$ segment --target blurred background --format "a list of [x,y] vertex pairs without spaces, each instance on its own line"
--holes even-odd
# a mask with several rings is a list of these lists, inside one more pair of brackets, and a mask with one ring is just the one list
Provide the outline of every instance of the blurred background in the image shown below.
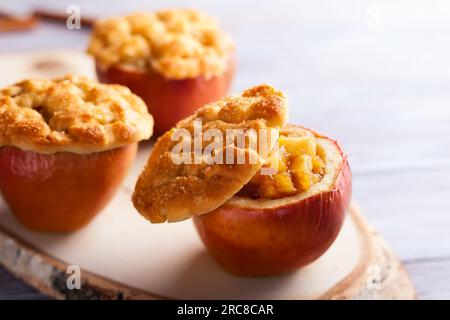
[[[354,176],[354,201],[360,206],[373,227],[390,243],[404,263],[416,286],[420,298],[450,298],[450,210],[448,204],[450,193],[450,4],[446,1],[367,0],[317,1],[236,1],[140,1],[136,0],[58,1],[16,1],[2,0],[0,4],[0,16],[13,16],[24,20],[35,8],[47,13],[65,14],[68,5],[79,5],[83,18],[90,19],[139,11],[173,7],[196,7],[216,16],[222,27],[232,35],[236,43],[238,66],[232,92],[238,92],[247,87],[260,83],[268,83],[286,92],[290,102],[291,122],[315,129],[340,141],[348,153]],[[64,22],[51,22],[45,19],[25,31],[0,31],[0,66],[3,54],[55,48],[63,48],[84,51],[89,37],[89,28],[83,24],[81,30],[68,30]],[[28,297],[40,297],[35,292],[14,279],[0,268],[0,296],[22,295]]]

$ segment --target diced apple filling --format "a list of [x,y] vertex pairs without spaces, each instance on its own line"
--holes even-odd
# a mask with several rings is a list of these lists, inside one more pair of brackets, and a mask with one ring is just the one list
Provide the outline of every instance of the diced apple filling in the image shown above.
[[243,187],[241,193],[253,198],[264,198],[275,199],[294,195],[301,192],[307,191],[314,184],[320,182],[324,174],[325,165],[318,149],[316,139],[312,136],[306,136],[294,137],[281,135],[279,139],[279,148],[273,152],[266,165],[264,165],[262,170],[266,173],[269,171],[272,174],[263,174],[259,173],[253,177],[251,181]]

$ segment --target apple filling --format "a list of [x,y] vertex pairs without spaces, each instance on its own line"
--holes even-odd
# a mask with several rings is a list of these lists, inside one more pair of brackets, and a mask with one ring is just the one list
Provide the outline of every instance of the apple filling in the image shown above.
[[320,145],[318,145],[316,139],[313,135],[295,136],[291,136],[281,133],[279,140],[279,146],[278,150],[273,151],[267,162],[259,172],[244,186],[240,192],[241,195],[246,195],[253,199],[261,198],[272,199],[276,199],[294,195],[309,190],[311,186],[321,181],[325,172],[324,152]]

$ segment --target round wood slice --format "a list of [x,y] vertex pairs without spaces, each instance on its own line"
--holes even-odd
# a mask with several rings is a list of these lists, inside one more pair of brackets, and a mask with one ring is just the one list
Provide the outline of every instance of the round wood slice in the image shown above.
[[[149,299],[170,298],[193,299],[408,299],[415,298],[415,290],[399,260],[380,237],[369,228],[357,208],[352,205],[340,235],[330,249],[314,263],[296,272],[284,276],[254,279],[238,278],[225,273],[207,254],[190,220],[173,224],[151,225],[135,211],[130,200],[134,184],[147,159],[151,147],[149,143],[142,145],[136,162],[120,191],[107,207],[86,227],[75,233],[63,235],[30,232],[21,226],[10,212],[4,202],[0,199],[0,263],[16,276],[51,297],[63,299]],[[68,73],[82,74],[94,77],[93,62],[83,53],[59,50],[55,51],[7,55],[0,55],[0,86],[31,76],[47,77],[62,76]],[[70,275],[66,271],[69,264],[81,267],[81,289],[68,289],[67,280]]]
[[[16,276],[51,297],[65,299],[150,299],[169,298],[190,299],[415,299],[415,290],[401,263],[381,238],[369,228],[357,208],[352,205],[342,230],[332,247],[316,262],[296,272],[283,276],[252,279],[235,277],[224,272],[207,254],[190,220],[178,223],[153,225],[140,216],[134,209],[130,200],[131,191],[138,175],[144,164],[151,148],[149,144],[143,144],[136,162],[121,189],[111,203],[88,226],[77,232],[65,235],[29,232],[18,223],[3,201],[0,201],[0,263]],[[67,280],[70,275],[66,271],[69,264],[81,267],[81,289],[68,289]]]

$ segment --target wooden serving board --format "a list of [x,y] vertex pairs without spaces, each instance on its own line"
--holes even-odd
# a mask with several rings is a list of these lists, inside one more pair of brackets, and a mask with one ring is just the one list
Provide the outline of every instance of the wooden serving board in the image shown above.
[[[130,198],[134,183],[148,156],[151,145],[142,145],[136,162],[124,184],[110,204],[88,226],[77,232],[65,235],[37,233],[28,231],[17,222],[4,203],[0,200],[0,263],[18,277],[52,297],[59,298],[107,298],[143,299],[166,298],[193,299],[347,299],[351,298],[372,299],[407,299],[415,297],[415,291],[400,262],[380,237],[368,227],[355,205],[350,210],[343,228],[335,243],[320,259],[303,269],[285,276],[251,279],[235,277],[224,272],[207,254],[190,220],[178,223],[152,225],[139,215],[133,207]],[[69,290],[66,285],[68,265],[78,265],[81,269],[81,290]]]
[[[0,199],[0,263],[13,274],[51,297],[75,299],[149,299],[168,298],[191,299],[412,299],[416,297],[415,290],[401,263],[379,235],[370,229],[358,209],[353,205],[350,209],[342,230],[332,247],[316,262],[296,272],[283,276],[251,279],[234,277],[224,272],[207,254],[195,230],[191,221],[169,224],[152,225],[138,214],[133,207],[130,198],[137,177],[144,165],[151,149],[151,143],[143,143],[140,148],[136,162],[114,199],[89,225],[77,232],[65,235],[37,233],[27,230],[18,223],[5,204]],[[0,66],[9,66],[9,76],[0,75],[0,84],[11,83],[30,74],[37,76],[59,76],[68,72],[93,76],[92,62],[84,54],[64,51],[0,56]],[[70,264],[81,267],[81,289],[69,289],[65,283],[70,275],[65,272]],[[59,64],[39,63],[43,61],[59,61]]]

